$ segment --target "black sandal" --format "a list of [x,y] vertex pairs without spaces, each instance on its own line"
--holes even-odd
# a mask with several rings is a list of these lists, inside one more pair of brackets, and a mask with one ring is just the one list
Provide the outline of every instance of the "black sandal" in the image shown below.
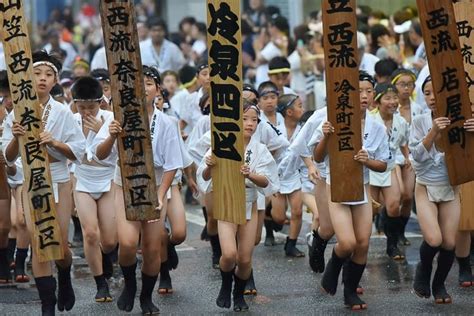
[[353,311],[363,310],[367,309],[367,304],[358,296],[357,289],[358,289],[360,280],[365,269],[365,264],[358,264],[352,261],[346,262],[344,265],[343,279],[344,287],[344,304],[348,307]]
[[433,289],[433,294],[435,301],[436,304],[451,304],[452,302],[452,298],[448,293],[444,285],[436,289]]
[[416,295],[421,298],[430,298],[431,294],[430,285],[431,271],[432,270],[428,271],[425,270],[420,261],[420,263],[417,264],[415,276],[414,281],[413,290]]
[[158,293],[162,295],[171,294],[173,293],[173,290],[171,278],[169,272],[169,265],[167,260],[166,262],[162,262],[160,270],[160,277],[158,289]]
[[244,291],[244,295],[257,295],[257,291],[254,280],[253,274],[253,270],[251,270],[251,273],[249,279],[247,280],[246,285]]

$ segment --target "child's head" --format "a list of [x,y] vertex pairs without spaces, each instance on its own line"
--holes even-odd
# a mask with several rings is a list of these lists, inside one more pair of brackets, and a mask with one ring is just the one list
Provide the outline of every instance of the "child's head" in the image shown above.
[[186,89],[193,87],[197,82],[197,69],[194,67],[188,65],[184,65],[179,71],[179,80],[181,83],[183,88]]
[[66,102],[64,91],[63,87],[58,83],[52,88],[52,89],[50,93],[53,98],[54,99],[59,102],[65,104]]
[[179,84],[179,78],[177,73],[171,70],[168,70],[162,73],[162,82],[164,89],[166,89],[169,94],[169,95],[173,96],[176,92],[178,88]]
[[248,84],[244,84],[243,86],[242,97],[243,99],[251,102],[255,104],[259,103],[258,102],[259,95],[257,91],[252,85]]
[[160,84],[161,86],[161,80],[160,75],[157,69],[156,68],[144,65],[143,68],[144,84],[145,88],[146,100],[147,104],[153,104],[157,101],[155,99],[157,96],[159,91],[161,91]]
[[374,98],[375,79],[365,71],[360,71],[359,76],[360,110],[363,111],[368,109],[372,109]]
[[375,96],[374,100],[380,112],[380,113],[393,115],[397,111],[399,103],[398,92],[396,86],[389,83],[383,83],[377,85],[375,89]]
[[269,69],[268,74],[270,81],[274,83],[278,88],[279,91],[283,91],[283,87],[289,83],[290,71],[290,64],[287,58],[278,56],[271,59],[268,65]]
[[422,89],[426,103],[432,112],[436,112],[436,103],[435,96],[432,83],[432,79],[429,75],[424,81],[422,85]]
[[99,68],[93,70],[90,75],[97,80],[98,80],[102,87],[103,91],[105,97],[110,100],[111,98],[111,92],[110,75],[108,69]]
[[301,99],[296,95],[290,94],[286,94],[278,97],[278,111],[287,119],[291,119],[295,121],[299,121],[304,112],[304,111]]
[[258,88],[258,96],[259,94],[258,104],[259,108],[266,114],[273,114],[277,111],[278,98],[279,92],[277,87],[272,81],[267,81],[260,84]]
[[199,84],[204,90],[208,91],[210,88],[210,73],[209,66],[207,60],[199,63],[197,67],[196,77]]
[[60,72],[62,68],[60,61],[54,56],[49,54],[45,51],[37,51],[32,54],[33,64],[34,77],[36,86],[36,90],[40,98],[48,96],[51,90],[58,81]]
[[64,93],[64,97],[66,102],[69,103],[72,101],[71,89],[72,85],[74,82],[71,71],[63,70],[60,75],[59,82],[63,89]]
[[378,61],[375,65],[375,78],[377,82],[378,83],[389,82],[392,74],[397,68],[398,70],[398,65],[393,59],[387,58],[389,59],[383,59]]
[[244,137],[246,138],[250,138],[255,132],[257,128],[257,126],[260,120],[259,118],[260,114],[260,111],[258,107],[253,103],[249,101],[244,100],[243,109],[243,121]]
[[0,105],[4,106],[8,113],[9,112],[13,109],[13,104],[10,91],[8,75],[6,70],[1,70],[0,73]]
[[77,110],[82,117],[91,116],[95,117],[98,113],[103,95],[102,88],[99,81],[89,76],[77,78],[71,90],[74,104]]
[[412,96],[415,86],[416,79],[416,75],[412,71],[405,69],[398,69],[391,75],[391,84],[397,86],[398,95],[401,100],[408,100]]
[[84,76],[88,76],[90,73],[90,66],[88,62],[83,58],[77,56],[73,64],[73,70],[74,78],[82,77]]

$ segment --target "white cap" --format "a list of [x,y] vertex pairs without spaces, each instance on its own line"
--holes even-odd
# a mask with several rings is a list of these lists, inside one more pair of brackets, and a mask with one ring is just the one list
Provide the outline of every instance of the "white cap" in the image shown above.
[[398,34],[402,34],[408,32],[412,24],[412,22],[413,21],[409,20],[399,25],[395,25],[394,28],[394,32]]

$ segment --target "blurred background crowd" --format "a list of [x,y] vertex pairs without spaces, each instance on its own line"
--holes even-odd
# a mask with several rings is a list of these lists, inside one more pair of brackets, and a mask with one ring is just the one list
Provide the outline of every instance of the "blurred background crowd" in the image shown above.
[[[280,57],[277,63],[279,67],[288,63],[291,73],[281,73],[279,80],[302,98],[306,109],[315,109],[324,106],[325,100],[324,77],[324,52],[322,46],[322,27],[319,1],[293,0],[243,0],[242,5],[242,51],[245,81],[258,87],[259,83],[268,80],[268,67],[274,57]],[[62,83],[69,86],[75,77],[84,75],[97,68],[107,68],[99,12],[99,0],[78,1],[66,0],[25,0],[27,14],[29,18],[33,49],[42,48],[55,53],[63,60],[65,72]],[[206,9],[204,0],[183,0],[177,1],[155,0],[136,0],[137,28],[142,45],[142,63],[157,66],[161,72],[172,71],[178,81],[173,89],[179,89],[179,71],[185,65],[195,66],[207,58],[206,25]],[[427,63],[415,0],[375,1],[358,0],[358,44],[360,52],[360,68],[376,76],[378,81],[385,81],[397,67],[412,69],[418,75]],[[0,47],[0,69],[5,68],[2,52]],[[423,104],[424,100],[419,98],[418,102]],[[173,95],[176,91],[169,91]]]

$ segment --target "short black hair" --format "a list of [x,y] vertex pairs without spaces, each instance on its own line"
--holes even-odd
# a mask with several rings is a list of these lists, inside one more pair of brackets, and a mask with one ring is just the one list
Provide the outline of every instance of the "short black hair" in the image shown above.
[[421,25],[418,19],[414,18],[416,19],[412,19],[412,24],[411,26],[417,35],[421,37],[422,36],[422,32]]
[[92,100],[98,99],[102,98],[103,94],[102,86],[98,80],[90,76],[85,76],[77,79],[72,86],[71,91],[73,99]]
[[376,83],[375,79],[370,74],[363,70],[360,70],[359,73],[359,81],[367,81],[372,84],[373,87],[375,87]]
[[108,70],[103,68],[98,68],[91,71],[90,75],[97,80],[102,81],[106,81],[110,82],[110,75]]
[[398,64],[393,59],[389,58],[387,59],[383,59],[378,61],[375,65],[375,73],[380,77],[390,77],[395,70],[398,69]]
[[280,96],[279,95],[277,107],[278,111],[279,112],[285,117],[286,117],[288,109],[292,109],[295,103],[295,102],[298,98],[298,96],[293,94],[285,94]]
[[58,74],[58,76],[62,69],[62,65],[58,58],[52,54],[47,53],[44,49],[39,51],[35,51],[32,55],[33,63],[39,62],[43,61],[52,63],[52,64],[57,68]]
[[258,93],[259,97],[261,97],[270,91],[276,93],[278,96],[278,88],[273,82],[269,81],[265,81],[260,84],[258,88]]
[[63,87],[59,84],[55,84],[51,90],[50,93],[51,96],[53,96],[53,98],[58,97],[64,97],[64,91]]
[[279,69],[290,69],[291,66],[287,58],[283,56],[276,56],[269,61],[268,65],[269,71]]
[[166,22],[162,19],[158,17],[152,17],[148,19],[146,23],[147,28],[150,29],[153,27],[158,26],[162,28],[166,32],[164,33],[168,34],[168,28]]
[[0,70],[0,91],[10,91],[9,83],[8,74],[6,70]]
[[302,126],[306,123],[309,118],[313,115],[315,111],[313,110],[307,110],[309,111],[305,111],[301,117],[299,121],[299,124]]
[[207,27],[205,23],[201,22],[198,22],[194,23],[194,24],[200,33],[205,34],[207,34]]
[[196,23],[196,19],[195,18],[191,16],[186,16],[188,17],[184,17],[179,23],[179,29],[182,30],[183,25],[186,24],[194,24]]
[[154,79],[156,85],[161,85],[161,79],[159,71],[154,67],[143,65],[143,74],[146,78],[147,77]]

